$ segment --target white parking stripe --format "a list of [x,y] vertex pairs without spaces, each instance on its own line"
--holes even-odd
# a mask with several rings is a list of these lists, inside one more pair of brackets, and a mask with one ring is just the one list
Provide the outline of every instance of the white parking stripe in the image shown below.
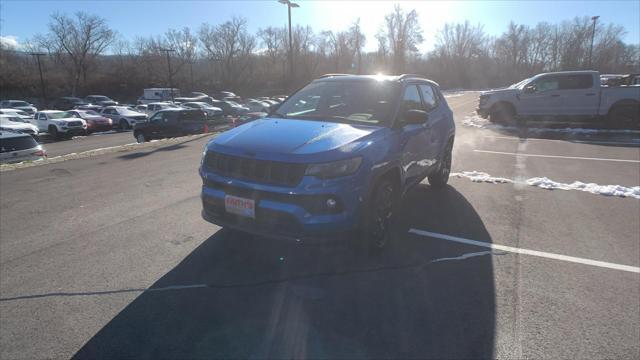
[[640,273],[640,268],[632,266],[618,264],[581,258],[546,252],[518,248],[479,241],[467,239],[459,237],[410,228],[409,233],[449,241],[478,246],[508,252],[534,256],[569,262],[605,268],[635,273]]
[[574,140],[552,139],[528,138],[524,138],[504,136],[498,136],[488,135],[484,138],[503,139],[517,141],[545,141],[558,142],[560,141],[565,142],[587,144],[601,144],[624,145],[635,145],[640,146],[640,141],[611,141],[589,140]]
[[474,152],[484,153],[497,154],[517,156],[534,157],[551,158],[572,159],[583,160],[606,161],[619,162],[640,163],[640,160],[621,159],[603,158],[582,157],[568,156],[551,155],[533,154],[519,153],[505,152],[475,149]]

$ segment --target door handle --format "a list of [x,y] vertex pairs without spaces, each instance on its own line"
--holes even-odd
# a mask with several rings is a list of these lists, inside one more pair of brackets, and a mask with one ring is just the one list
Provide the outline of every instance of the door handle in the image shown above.
[[549,96],[553,97],[560,97],[560,95],[558,94],[553,94]]
[[586,93],[585,96],[594,96],[597,94],[593,93]]

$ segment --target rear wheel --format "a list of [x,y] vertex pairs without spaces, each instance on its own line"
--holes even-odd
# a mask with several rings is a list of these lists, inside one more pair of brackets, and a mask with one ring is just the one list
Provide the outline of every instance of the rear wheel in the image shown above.
[[640,105],[631,102],[629,103],[624,103],[616,105],[609,113],[609,119],[611,126],[617,129],[636,129],[640,128]]
[[445,149],[445,151],[439,165],[438,170],[428,176],[428,179],[431,186],[438,188],[444,187],[448,181],[451,169],[452,159],[452,142],[450,141]]

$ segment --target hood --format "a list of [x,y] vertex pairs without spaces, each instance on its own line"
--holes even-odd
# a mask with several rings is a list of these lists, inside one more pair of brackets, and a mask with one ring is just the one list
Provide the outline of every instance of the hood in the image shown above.
[[514,95],[521,92],[520,91],[519,89],[511,88],[503,88],[501,89],[494,89],[481,92],[480,96],[485,95]]
[[37,131],[37,127],[31,124],[24,123],[20,123],[8,121],[1,121],[0,123],[0,127],[11,129],[20,130],[31,130],[35,132]]
[[54,123],[65,122],[80,121],[84,123],[86,123],[87,122],[83,119],[74,117],[70,117],[68,118],[50,119],[49,121]]
[[312,154],[336,149],[357,141],[383,128],[372,126],[358,126],[329,122],[287,119],[280,119],[264,118],[247,123],[222,134],[213,140],[214,144],[220,145],[258,154],[268,153],[277,154]]

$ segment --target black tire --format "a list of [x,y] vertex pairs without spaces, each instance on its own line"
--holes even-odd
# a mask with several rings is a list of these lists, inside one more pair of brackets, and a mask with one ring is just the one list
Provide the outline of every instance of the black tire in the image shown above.
[[629,102],[631,103],[624,103],[618,104],[613,107],[609,113],[608,119],[612,127],[616,129],[640,129],[640,104]]
[[143,143],[147,141],[148,140],[143,132],[140,131],[140,132],[135,133],[135,137],[138,143]]
[[444,152],[442,159],[439,164],[437,170],[428,176],[429,184],[433,187],[437,188],[441,188],[445,186],[448,182],[449,177],[451,169],[452,159],[452,151],[453,143],[450,141],[447,145]]
[[120,119],[119,124],[120,129],[124,131],[129,129],[129,125],[127,121],[124,119]]
[[499,103],[494,105],[491,110],[489,114],[489,119],[491,122],[502,123],[507,123],[513,121],[516,115],[513,106],[503,103]]
[[395,182],[389,177],[383,177],[375,186],[367,206],[364,212],[363,224],[359,238],[360,243],[364,250],[371,252],[377,252],[389,246],[392,238],[394,227],[394,214],[399,197],[399,189]]
[[51,125],[48,129],[48,132],[50,135],[54,140],[58,140],[60,139],[60,135],[58,131],[56,126]]

